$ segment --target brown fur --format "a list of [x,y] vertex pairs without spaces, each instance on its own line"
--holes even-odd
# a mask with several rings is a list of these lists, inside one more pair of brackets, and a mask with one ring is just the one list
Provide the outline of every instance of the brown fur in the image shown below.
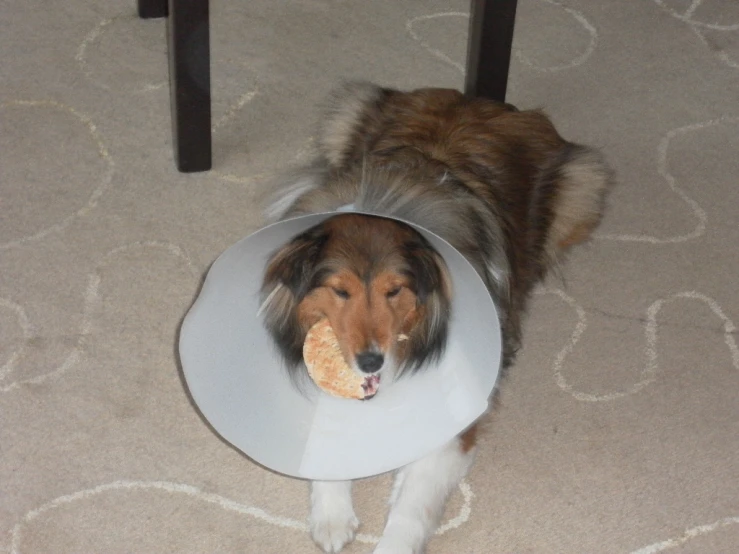
[[323,260],[330,260],[334,271],[298,303],[298,318],[302,327],[307,329],[323,317],[327,317],[340,343],[345,359],[351,363],[359,353],[375,348],[384,353],[394,352],[399,335],[409,334],[423,315],[423,306],[419,304],[409,277],[401,272],[407,269],[399,250],[411,229],[388,220],[375,219],[369,225],[359,216],[346,215],[334,218],[325,224],[330,237],[323,254]]
[[[290,362],[299,361],[306,332],[320,319],[328,318],[348,364],[356,366],[359,354],[373,352],[392,357],[403,368],[416,368],[428,357],[435,358],[443,350],[448,306],[451,299],[451,289],[445,263],[418,233],[404,224],[384,218],[347,214],[334,217],[304,233],[273,254],[266,271],[263,290],[268,303],[267,318],[268,327]],[[441,322],[436,330],[430,328],[436,321]]]
[[506,366],[520,344],[520,325],[530,291],[570,247],[587,239],[602,217],[606,195],[612,183],[612,173],[597,151],[564,140],[548,118],[540,111],[519,111],[511,105],[466,96],[454,90],[430,89],[402,92],[363,83],[350,83],[336,90],[329,103],[319,138],[323,156],[308,179],[315,183],[297,196],[285,212],[286,216],[327,211],[352,202],[356,207],[408,219],[444,237],[474,265],[492,293],[502,315]]
[[460,448],[463,453],[469,452],[476,446],[477,436],[477,424],[474,424],[466,430],[459,436],[460,442]]

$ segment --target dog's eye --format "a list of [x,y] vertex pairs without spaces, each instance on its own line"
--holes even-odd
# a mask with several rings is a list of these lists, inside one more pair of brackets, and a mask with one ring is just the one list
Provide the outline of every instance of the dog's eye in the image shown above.
[[345,289],[343,289],[332,287],[333,292],[339,297],[343,299],[348,299],[350,295],[349,294]]
[[402,287],[396,287],[387,292],[386,295],[387,298],[392,298],[397,296],[400,292]]

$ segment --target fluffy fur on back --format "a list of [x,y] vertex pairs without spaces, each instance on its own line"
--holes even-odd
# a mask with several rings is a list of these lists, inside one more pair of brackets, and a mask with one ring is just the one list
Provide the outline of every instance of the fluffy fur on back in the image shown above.
[[530,291],[570,246],[586,240],[601,220],[606,196],[612,182],[612,173],[597,150],[563,140],[545,114],[538,111],[519,111],[510,105],[464,95],[449,89],[426,89],[404,92],[356,82],[343,85],[333,92],[321,120],[319,139],[320,156],[313,165],[290,178],[271,214],[277,218],[329,211],[351,203],[358,209],[395,216],[415,223],[446,239],[469,260],[484,281],[500,309],[506,366],[520,343],[520,321]]

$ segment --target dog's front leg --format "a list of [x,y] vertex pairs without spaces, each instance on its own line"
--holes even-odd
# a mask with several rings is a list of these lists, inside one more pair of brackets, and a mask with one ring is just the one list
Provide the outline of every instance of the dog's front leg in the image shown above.
[[448,496],[466,474],[472,463],[475,450],[458,437],[441,449],[399,470],[394,485],[390,501],[391,508],[384,532],[373,554],[422,554],[425,545],[435,530],[443,513]]
[[311,536],[318,546],[328,553],[337,553],[349,542],[353,540],[359,523],[352,506],[351,489],[351,481],[312,481],[311,486],[311,502],[310,527]]

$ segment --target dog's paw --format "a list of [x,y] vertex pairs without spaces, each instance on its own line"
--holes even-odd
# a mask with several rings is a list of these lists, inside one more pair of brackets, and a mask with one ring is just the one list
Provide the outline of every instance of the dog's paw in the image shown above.
[[373,554],[421,554],[421,552],[415,550],[409,546],[404,544],[397,544],[385,541],[381,541],[378,545],[373,552]]
[[423,546],[418,544],[410,537],[393,533],[383,535],[372,554],[423,554]]
[[359,524],[358,520],[351,508],[348,510],[325,510],[318,513],[312,513],[310,520],[310,530],[312,538],[317,545],[325,552],[331,554],[340,552],[345,545],[353,540]]

